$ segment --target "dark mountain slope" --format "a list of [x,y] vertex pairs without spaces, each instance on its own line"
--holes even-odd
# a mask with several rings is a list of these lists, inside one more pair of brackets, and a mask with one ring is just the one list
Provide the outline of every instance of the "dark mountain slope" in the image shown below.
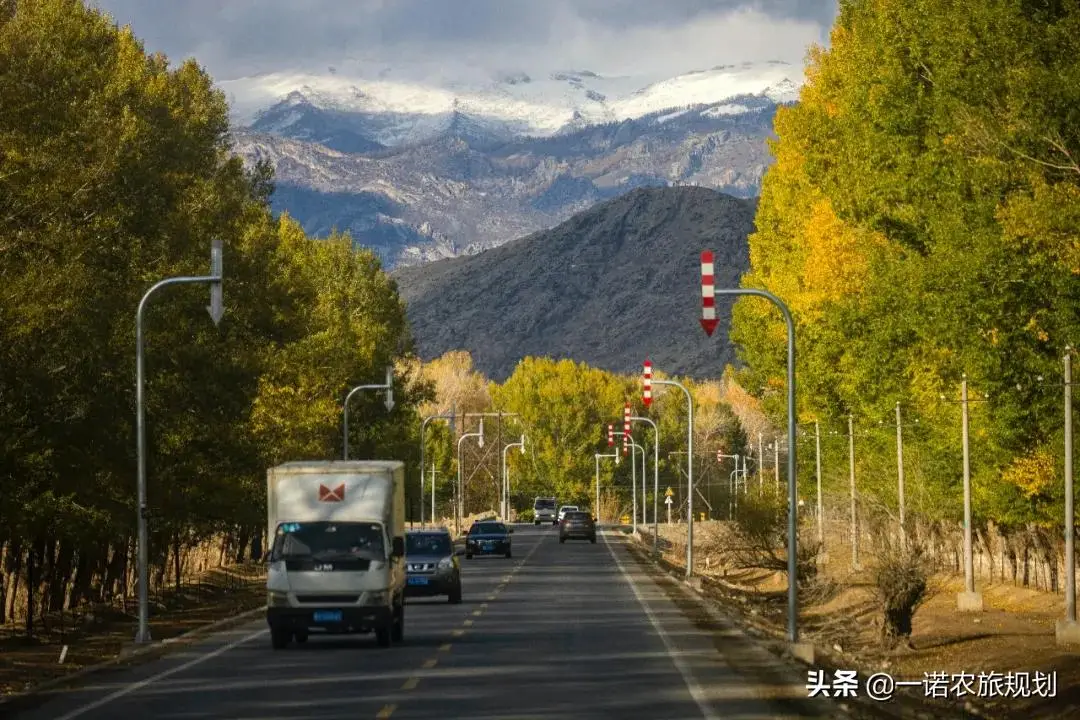
[[748,265],[747,237],[752,230],[756,202],[697,187],[640,188],[578,214],[553,229],[529,235],[476,255],[398,269],[394,275],[409,306],[409,314],[422,358],[428,360],[454,348],[471,351],[477,367],[496,380],[506,379],[520,359],[529,355],[573,358],[612,371],[637,373],[647,353],[659,371],[716,377],[734,357],[726,341],[731,301],[717,300],[721,326],[710,340],[698,324],[701,311],[699,254],[704,248],[716,251],[716,287],[735,287]]

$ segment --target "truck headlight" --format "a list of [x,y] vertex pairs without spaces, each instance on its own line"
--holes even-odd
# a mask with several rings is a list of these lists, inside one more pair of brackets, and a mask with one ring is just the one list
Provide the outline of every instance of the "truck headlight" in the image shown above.
[[289,605],[288,594],[284,592],[270,590],[267,593],[267,607],[284,607]]
[[368,592],[364,600],[365,605],[373,606],[384,605],[388,604],[388,591],[376,591],[374,592]]

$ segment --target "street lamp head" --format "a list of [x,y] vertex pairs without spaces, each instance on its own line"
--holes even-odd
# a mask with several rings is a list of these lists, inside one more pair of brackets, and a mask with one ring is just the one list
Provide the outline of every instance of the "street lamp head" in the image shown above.
[[484,448],[484,433],[483,418],[480,419],[479,432],[478,445],[480,448]]
[[521,437],[520,453],[523,455],[525,454],[525,436],[523,433]]

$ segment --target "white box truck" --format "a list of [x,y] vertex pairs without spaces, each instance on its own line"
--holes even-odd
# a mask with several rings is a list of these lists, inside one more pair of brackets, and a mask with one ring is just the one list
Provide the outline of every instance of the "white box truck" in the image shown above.
[[404,465],[401,461],[296,461],[269,469],[267,484],[268,534],[267,620],[274,649],[284,648],[293,640],[304,643],[312,630],[333,633],[375,633],[379,646],[386,647],[403,640],[405,583],[404,548],[405,524]]

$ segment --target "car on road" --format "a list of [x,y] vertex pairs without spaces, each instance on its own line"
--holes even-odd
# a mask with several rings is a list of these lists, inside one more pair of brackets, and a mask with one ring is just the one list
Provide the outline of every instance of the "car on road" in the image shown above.
[[575,505],[565,505],[560,507],[558,511],[557,519],[560,523],[564,518],[566,513],[572,511],[578,511],[579,507]]
[[449,531],[445,529],[436,530],[407,530],[405,547],[406,579],[406,596],[428,597],[446,595],[449,603],[458,604],[462,603],[462,587],[460,566]]
[[470,559],[475,555],[502,555],[508,558],[512,557],[512,545],[510,536],[514,530],[501,522],[489,521],[475,522],[466,534],[465,558]]
[[557,511],[557,498],[553,497],[535,497],[533,506],[534,514],[534,525],[539,525],[543,522],[550,522],[553,524],[558,524]]
[[560,521],[559,542],[564,543],[569,539],[586,539],[595,544],[597,539],[596,532],[596,525],[591,513],[582,511],[572,511],[566,513],[565,517]]

